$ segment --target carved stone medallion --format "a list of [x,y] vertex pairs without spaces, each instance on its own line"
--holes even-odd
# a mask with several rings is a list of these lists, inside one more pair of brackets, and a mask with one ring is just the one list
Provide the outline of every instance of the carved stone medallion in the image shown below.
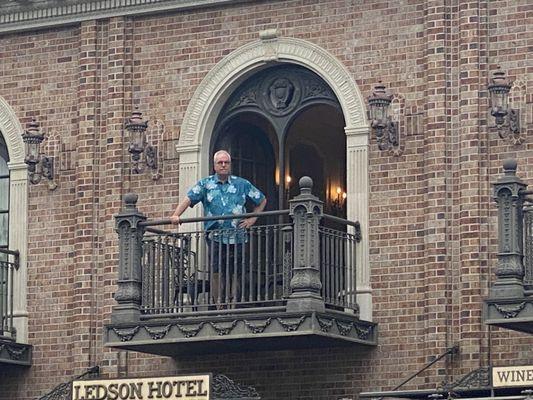
[[265,81],[261,87],[263,106],[271,114],[277,116],[281,116],[289,114],[291,112],[299,105],[301,97],[301,84],[293,74],[290,79],[276,74],[271,78]]

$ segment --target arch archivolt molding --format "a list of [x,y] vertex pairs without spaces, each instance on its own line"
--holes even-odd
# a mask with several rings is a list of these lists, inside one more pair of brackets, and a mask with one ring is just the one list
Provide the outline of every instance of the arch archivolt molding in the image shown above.
[[274,62],[287,62],[301,65],[313,71],[325,80],[337,96],[344,114],[347,129],[351,130],[368,129],[368,123],[365,113],[365,107],[363,98],[356,84],[349,73],[340,61],[315,44],[297,38],[278,38],[271,34],[261,34],[261,39],[249,43],[239,48],[220,61],[206,76],[198,87],[190,102],[182,124],[179,141],[177,147],[178,153],[182,149],[194,144],[200,144],[205,142],[206,136],[210,134],[208,121],[210,114],[219,110],[222,105],[234,88],[251,72]]
[[27,332],[28,316],[26,299],[27,287],[27,272],[26,265],[27,243],[27,209],[28,187],[27,166],[24,162],[25,149],[21,134],[23,129],[13,110],[5,100],[0,95],[0,130],[6,143],[10,159],[8,166],[10,171],[9,214],[9,249],[20,251],[20,266],[14,276],[14,318],[14,325],[17,330],[17,342],[26,343],[28,338]]
[[14,112],[7,102],[0,95],[0,129],[8,148],[10,159],[10,164],[24,164],[24,144],[21,135],[23,129],[19,121]]
[[[190,102],[183,120],[178,143],[176,149],[180,156],[179,189],[180,199],[184,197],[187,191],[200,177],[209,173],[208,168],[209,147],[216,120],[225,102],[233,92],[248,76],[274,63],[291,63],[300,65],[314,72],[328,84],[335,94],[340,104],[344,116],[347,151],[347,166],[348,218],[360,221],[363,238],[357,260],[358,266],[357,287],[361,319],[372,320],[372,307],[370,281],[368,230],[368,147],[370,128],[366,113],[365,102],[357,85],[349,72],[339,60],[322,48],[310,42],[295,38],[277,37],[275,29],[259,33],[260,38],[237,49],[228,55],[212,68],[199,85]],[[189,216],[198,215],[198,207],[187,212]]]

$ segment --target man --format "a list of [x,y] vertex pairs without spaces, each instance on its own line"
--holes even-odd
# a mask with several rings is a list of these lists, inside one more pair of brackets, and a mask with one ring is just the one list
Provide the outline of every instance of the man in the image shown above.
[[[180,224],[180,217],[187,208],[202,202],[205,216],[230,215],[238,215],[246,213],[245,204],[248,198],[255,206],[252,212],[256,213],[263,211],[266,205],[266,197],[246,179],[231,175],[231,156],[226,150],[219,150],[213,156],[215,174],[200,180],[189,190],[186,196],[178,205],[170,219],[173,224]],[[211,293],[215,303],[224,302],[225,276],[226,268],[231,276],[230,279],[232,296],[234,300],[238,300],[239,290],[239,281],[237,277],[237,271],[233,271],[233,264],[239,265],[241,260],[243,243],[247,240],[245,229],[254,225],[257,218],[251,217],[243,219],[210,220],[205,222],[206,235],[210,264],[212,271]],[[222,294],[218,289],[222,288]],[[221,274],[223,279],[220,281]]]

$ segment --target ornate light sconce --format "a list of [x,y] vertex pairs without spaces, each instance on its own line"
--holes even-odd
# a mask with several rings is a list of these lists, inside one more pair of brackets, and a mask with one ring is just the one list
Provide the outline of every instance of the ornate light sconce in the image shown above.
[[488,90],[490,94],[491,114],[495,119],[496,126],[498,130],[499,136],[503,139],[509,137],[514,144],[518,144],[522,141],[520,137],[520,119],[519,110],[510,108],[508,103],[509,93],[513,84],[506,76],[504,70],[503,72],[498,65],[498,69],[493,74],[491,82],[488,86]]
[[336,198],[334,198],[331,204],[332,211],[333,215],[340,216],[343,212],[347,196],[346,192],[343,192],[341,187],[337,187],[336,190]]
[[375,132],[379,150],[390,150],[397,154],[400,152],[399,145],[399,136],[398,125],[389,114],[390,105],[392,101],[393,96],[380,81],[374,88],[371,94],[368,98],[369,112],[369,116],[371,120],[371,126]]
[[131,154],[132,164],[132,172],[135,174],[139,174],[143,172],[143,168],[141,164],[141,154],[144,154],[144,163],[146,167],[152,170],[152,180],[158,180],[161,176],[158,166],[157,160],[158,156],[157,147],[147,143],[146,138],[146,130],[149,122],[142,119],[142,114],[136,107],[131,116],[125,125],[126,129],[130,134],[130,144],[128,150]]
[[287,175],[285,179],[285,196],[287,202],[290,198],[290,188],[292,179],[290,175]]
[[44,135],[39,128],[39,123],[33,118],[22,135],[23,142],[25,143],[25,157],[24,161],[28,165],[29,179],[32,184],[38,184],[41,180],[43,176],[48,179],[48,186],[50,190],[54,190],[57,186],[57,184],[54,180],[54,162],[53,158],[40,153],[40,146],[44,139]]

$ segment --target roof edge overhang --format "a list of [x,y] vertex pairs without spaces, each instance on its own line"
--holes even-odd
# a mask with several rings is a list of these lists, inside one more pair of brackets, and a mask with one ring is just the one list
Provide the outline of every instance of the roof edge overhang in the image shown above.
[[4,33],[17,32],[78,24],[84,21],[101,19],[122,16],[136,16],[163,13],[171,11],[184,11],[193,9],[240,3],[252,2],[254,0],[131,0],[83,1],[79,0],[69,2],[69,4],[58,5],[57,1],[40,1],[39,5],[13,6],[4,5],[5,12],[0,12],[0,34]]

